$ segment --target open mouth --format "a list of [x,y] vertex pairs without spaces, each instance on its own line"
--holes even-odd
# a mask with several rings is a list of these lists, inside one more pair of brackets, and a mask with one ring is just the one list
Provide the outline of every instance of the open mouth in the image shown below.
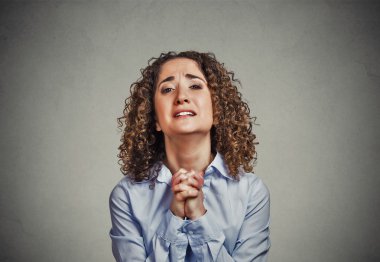
[[197,115],[193,112],[191,111],[180,111],[182,112],[178,112],[174,114],[174,117],[182,117],[193,116]]

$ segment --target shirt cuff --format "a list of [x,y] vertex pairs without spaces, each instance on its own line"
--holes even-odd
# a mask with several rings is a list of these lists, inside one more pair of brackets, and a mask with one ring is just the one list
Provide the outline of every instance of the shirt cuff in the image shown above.
[[182,230],[182,226],[187,222],[178,217],[173,214],[169,208],[162,222],[158,228],[157,231],[157,235],[161,238],[171,243],[180,244],[187,244],[188,240],[186,235]]
[[211,221],[207,211],[203,216],[196,220],[191,221],[191,220],[182,227],[182,231],[187,235],[191,246],[203,245],[208,242],[215,240],[224,242],[225,237],[222,231],[216,221]]

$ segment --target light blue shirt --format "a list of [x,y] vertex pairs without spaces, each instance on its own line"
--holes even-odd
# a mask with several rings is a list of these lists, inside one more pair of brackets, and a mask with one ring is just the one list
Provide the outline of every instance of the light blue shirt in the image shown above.
[[[204,205],[207,210],[206,214],[196,220],[183,220],[172,213],[169,208],[173,194],[171,190],[171,172],[164,164],[159,172],[153,188],[151,181],[133,182],[128,177],[124,177],[115,187],[110,196],[110,208],[112,224],[110,235],[112,242],[112,250],[116,261],[253,261],[257,262],[266,261],[270,246],[269,231],[269,218],[270,210],[269,191],[262,181],[254,174],[241,172],[239,181],[229,175],[228,170],[221,155],[217,155],[205,171],[203,191],[204,195]],[[158,169],[155,165],[152,170]]]

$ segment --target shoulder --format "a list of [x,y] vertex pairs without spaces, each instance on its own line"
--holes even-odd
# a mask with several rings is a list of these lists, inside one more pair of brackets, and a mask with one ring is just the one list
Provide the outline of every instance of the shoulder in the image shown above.
[[109,202],[111,207],[114,205],[124,203],[129,199],[128,189],[129,191],[131,181],[130,180],[128,177],[123,177],[115,186],[112,190],[109,198]]
[[269,192],[268,188],[260,177],[258,177],[255,173],[249,172],[245,172],[243,168],[239,168],[239,174],[237,178],[230,175],[229,171],[224,159],[223,155],[218,152],[210,166],[214,168],[221,177],[227,178],[226,180],[229,184],[233,185],[238,188],[239,194],[248,195],[255,194],[253,195],[258,195],[262,197],[269,197]]
[[125,202],[129,202],[130,196],[133,195],[142,190],[149,190],[150,181],[136,182],[133,181],[130,177],[126,176],[124,176],[115,186],[111,191],[109,199],[110,203],[121,202],[119,201]]
[[250,193],[251,197],[253,197],[256,199],[268,199],[269,201],[270,194],[269,190],[265,183],[264,182],[260,177],[253,173],[249,173],[241,172],[240,175],[240,179],[239,183],[243,183],[244,184],[248,187],[247,189]]

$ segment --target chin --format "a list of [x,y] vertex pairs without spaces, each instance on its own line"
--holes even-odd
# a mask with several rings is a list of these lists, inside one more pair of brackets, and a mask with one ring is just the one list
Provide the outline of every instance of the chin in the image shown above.
[[204,134],[205,134],[209,133],[211,129],[207,130],[208,129],[190,128],[183,128],[181,129],[171,130],[168,132],[164,132],[166,131],[162,132],[168,136],[172,136],[187,135]]
[[188,129],[178,130],[176,133],[179,135],[184,135],[201,134],[207,134],[211,131],[211,127],[210,129]]

